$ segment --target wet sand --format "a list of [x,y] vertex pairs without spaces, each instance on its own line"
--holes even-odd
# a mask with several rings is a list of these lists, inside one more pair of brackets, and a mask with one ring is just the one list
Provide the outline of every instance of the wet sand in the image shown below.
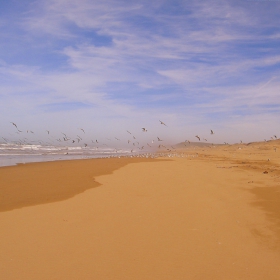
[[1,193],[0,214],[0,236],[1,242],[0,259],[0,275],[5,279],[167,279],[280,279],[280,161],[279,157],[280,145],[278,141],[271,142],[214,147],[194,148],[176,151],[183,156],[160,159],[103,159],[68,161],[31,164],[0,168],[0,189]]

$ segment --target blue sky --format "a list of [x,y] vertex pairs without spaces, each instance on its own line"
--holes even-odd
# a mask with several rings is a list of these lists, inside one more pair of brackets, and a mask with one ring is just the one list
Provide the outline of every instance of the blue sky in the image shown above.
[[[150,141],[159,136],[170,144],[186,140],[195,141],[197,135],[218,142],[254,141],[268,139],[273,135],[280,134],[280,1],[253,0],[249,1],[187,1],[179,0],[175,1],[81,0],[68,0],[6,1],[0,0],[0,83],[1,137],[15,138],[24,136],[16,133],[15,128],[10,122],[15,122],[23,131],[34,130],[38,139],[47,139],[46,130],[50,130],[55,138],[63,132],[69,135],[76,135],[82,127],[88,139],[127,138],[127,129],[144,141]],[[159,124],[159,120],[165,121],[168,127]],[[141,127],[147,128],[147,133],[142,133]],[[210,129],[216,133],[210,137]]]

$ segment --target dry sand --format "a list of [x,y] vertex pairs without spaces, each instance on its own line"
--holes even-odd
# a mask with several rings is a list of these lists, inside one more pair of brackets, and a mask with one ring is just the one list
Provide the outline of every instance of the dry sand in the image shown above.
[[0,168],[0,238],[1,242],[0,259],[0,271],[1,279],[68,279],[115,279],[161,279],[165,280],[194,279],[280,279],[280,145],[278,141],[271,142],[215,147],[206,147],[180,151],[184,157],[178,157],[159,159],[101,159],[29,164],[10,167]]

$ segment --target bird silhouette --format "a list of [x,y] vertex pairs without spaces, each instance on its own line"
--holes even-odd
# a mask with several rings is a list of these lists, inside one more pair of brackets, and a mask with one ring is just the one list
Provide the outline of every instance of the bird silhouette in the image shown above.
[[9,122],[11,123],[18,129],[17,125],[13,122]]
[[160,120],[159,119],[160,123],[161,124],[165,126],[167,126],[165,123]]

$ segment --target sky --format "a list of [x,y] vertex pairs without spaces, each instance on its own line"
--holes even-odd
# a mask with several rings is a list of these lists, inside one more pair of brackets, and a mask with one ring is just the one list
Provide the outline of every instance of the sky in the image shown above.
[[[142,141],[151,142],[159,137],[168,143],[175,144],[186,140],[197,141],[196,135],[216,143],[262,141],[280,133],[280,0],[203,0],[199,1],[169,0],[40,0],[12,1],[0,0],[0,138],[17,139],[31,137],[30,130],[34,132],[32,138],[42,140],[62,138],[63,133],[72,138],[82,134],[87,140],[114,141],[127,141],[131,136],[127,131]],[[19,132],[11,122],[18,126]],[[210,135],[211,128],[215,134]]]

